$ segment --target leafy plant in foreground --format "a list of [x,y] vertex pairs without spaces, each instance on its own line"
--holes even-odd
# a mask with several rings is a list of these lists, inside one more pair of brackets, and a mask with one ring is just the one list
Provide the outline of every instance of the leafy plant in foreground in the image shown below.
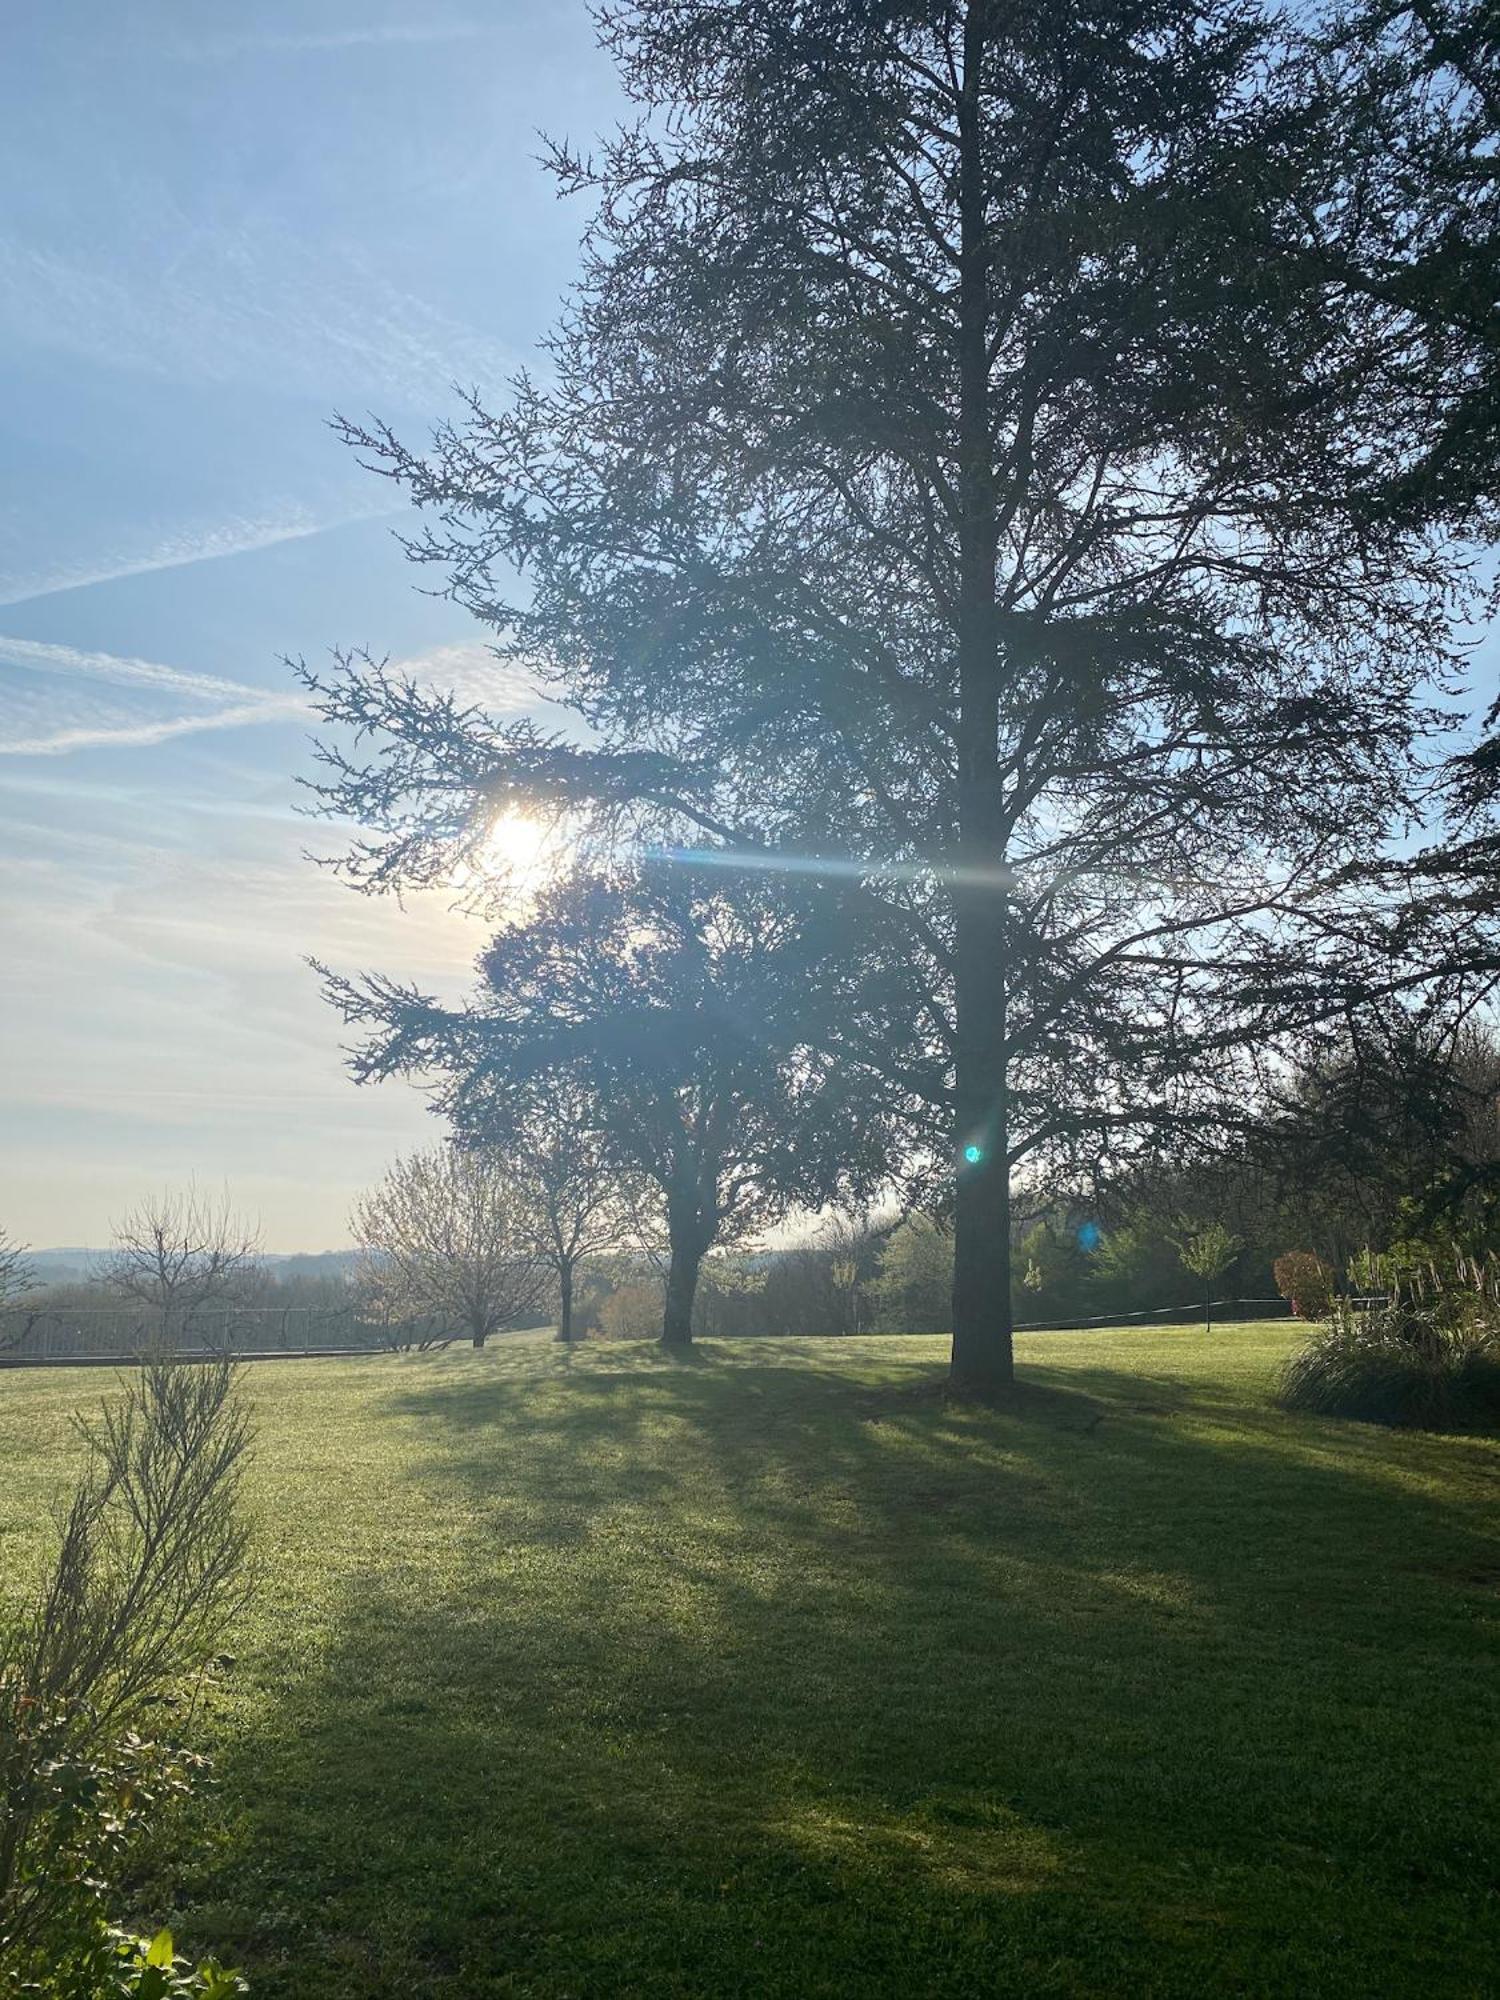
[[122,1397],[81,1428],[90,1460],[59,1525],[60,1544],[51,1575],[0,1636],[0,1971],[21,1991],[66,2000],[110,1993],[216,1989],[118,1983],[130,1970],[108,1921],[107,1903],[126,1858],[191,1786],[204,1760],[138,1734],[147,1710],[204,1670],[246,1592],[246,1532],[238,1517],[239,1483],[250,1431],[227,1359],[196,1367],[159,1354],[125,1382]]

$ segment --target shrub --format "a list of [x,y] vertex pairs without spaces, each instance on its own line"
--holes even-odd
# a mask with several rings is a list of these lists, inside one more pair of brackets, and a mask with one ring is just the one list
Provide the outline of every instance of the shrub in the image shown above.
[[219,1987],[172,1986],[175,1964],[144,1965],[135,1983],[107,1914],[107,1898],[127,1854],[189,1788],[203,1760],[136,1734],[147,1712],[207,1665],[245,1591],[245,1533],[237,1517],[238,1486],[249,1433],[227,1360],[197,1366],[161,1356],[137,1371],[95,1425],[79,1423],[91,1455],[80,1485],[59,1522],[60,1545],[53,1569],[35,1598],[0,1635],[0,1962],[24,1990],[61,2000],[113,1993],[230,1992],[216,1968]]
[[660,1333],[663,1310],[662,1285],[645,1280],[627,1282],[617,1287],[599,1306],[597,1318],[601,1335],[608,1339],[642,1339],[652,1337]]
[[879,1255],[878,1273],[872,1288],[876,1309],[876,1323],[881,1331],[908,1332],[931,1332],[949,1325],[953,1278],[953,1245],[951,1232],[935,1219],[920,1212],[909,1215],[892,1230]]
[[1364,1315],[1340,1300],[1329,1325],[1287,1361],[1277,1399],[1288,1409],[1426,1429],[1485,1426],[1500,1422],[1500,1325],[1489,1317],[1454,1308],[1452,1302],[1421,1306],[1399,1301]]
[[[214,1959],[201,1960],[195,1967],[175,1952],[171,1931],[161,1930],[153,1938],[138,1938],[124,1932],[111,1932],[101,1968],[108,1982],[97,1991],[136,2000],[235,2000],[249,1991],[241,1975],[225,1969]],[[78,2000],[92,2000],[96,1988],[79,1989]],[[57,2000],[73,2000],[73,1995],[61,1988]]]
[[1309,1320],[1321,1320],[1328,1316],[1332,1302],[1331,1274],[1315,1253],[1293,1250],[1274,1260],[1273,1274],[1278,1292],[1291,1303],[1295,1316]]

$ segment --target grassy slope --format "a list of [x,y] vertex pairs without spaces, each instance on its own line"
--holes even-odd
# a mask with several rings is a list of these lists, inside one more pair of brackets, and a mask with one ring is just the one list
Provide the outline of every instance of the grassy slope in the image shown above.
[[[261,1431],[254,1486],[265,1578],[230,1671],[196,1727],[216,1748],[221,1779],[167,1913],[193,1949],[215,1944],[252,1972],[256,1998],[515,1995],[1492,1994],[1496,1887],[1496,1445],[1285,1418],[1265,1403],[1285,1328],[1034,1337],[1021,1343],[1027,1376],[1052,1390],[1022,1419],[944,1406],[938,1340],[733,1344],[676,1366],[635,1345],[568,1355],[523,1338],[482,1355],[258,1365],[248,1377]],[[94,1373],[0,1377],[0,1575],[37,1542],[37,1511],[72,1463],[66,1412],[104,1386]]]

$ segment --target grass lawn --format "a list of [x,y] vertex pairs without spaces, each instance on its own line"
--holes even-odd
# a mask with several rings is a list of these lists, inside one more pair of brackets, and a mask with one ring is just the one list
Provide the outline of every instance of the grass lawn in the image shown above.
[[[245,1376],[260,1432],[252,1483],[263,1579],[194,1735],[216,1755],[218,1783],[141,1897],[192,1952],[212,1947],[248,1971],[256,1999],[385,2000],[385,1996],[856,1995],[1490,1995],[1500,1992],[1496,1441],[1397,1434],[1276,1413],[1267,1394],[1289,1330],[1264,1326],[1022,1337],[1023,1372],[1046,1390],[1022,1418],[945,1405],[938,1339],[711,1344],[685,1365],[634,1343],[568,1354],[533,1336],[439,1356],[256,1364]],[[77,1461],[66,1419],[108,1386],[97,1371],[0,1375],[0,1576],[15,1579],[46,1541],[39,1523]]]

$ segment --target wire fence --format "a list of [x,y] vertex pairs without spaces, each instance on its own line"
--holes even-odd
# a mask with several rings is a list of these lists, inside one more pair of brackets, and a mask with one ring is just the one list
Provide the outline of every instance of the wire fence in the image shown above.
[[229,1354],[233,1357],[334,1355],[438,1347],[460,1336],[451,1323],[435,1318],[383,1322],[364,1317],[351,1306],[302,1305],[282,1307],[217,1307],[200,1309],[164,1326],[161,1315],[127,1307],[13,1307],[0,1311],[0,1367],[70,1363],[132,1362],[164,1347],[185,1357]]
[[[212,1308],[191,1313],[176,1327],[164,1328],[159,1316],[120,1306],[0,1309],[0,1366],[136,1362],[164,1346],[186,1357],[224,1355],[239,1359],[279,1356],[320,1356],[435,1349],[465,1337],[452,1322],[439,1317],[383,1321],[369,1319],[351,1306],[304,1305],[283,1307]],[[1292,1308],[1284,1298],[1225,1299],[1016,1323],[1017,1333],[1101,1330],[1151,1324],[1240,1321],[1291,1317]],[[1386,1303],[1383,1296],[1350,1300],[1361,1310]]]
[[1189,1322],[1209,1319],[1230,1321],[1291,1317],[1293,1308],[1284,1297],[1271,1298],[1240,1298],[1162,1305],[1125,1312],[1119,1311],[1047,1321],[1016,1322],[1015,1332],[1083,1330],[1140,1324],[1165,1324],[1180,1320]]

